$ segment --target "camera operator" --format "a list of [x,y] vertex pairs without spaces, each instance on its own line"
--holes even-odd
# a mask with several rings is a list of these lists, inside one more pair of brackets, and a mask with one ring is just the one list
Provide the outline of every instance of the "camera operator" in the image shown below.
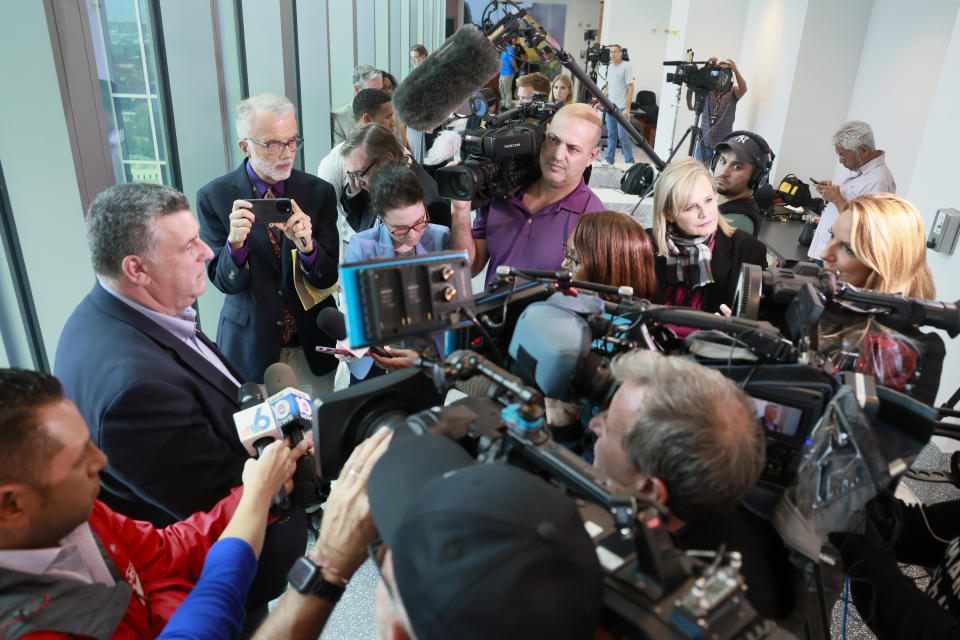
[[572,103],[559,109],[546,129],[546,137],[539,151],[540,178],[507,198],[494,198],[490,205],[479,209],[471,231],[469,201],[454,200],[451,248],[468,251],[474,277],[487,267],[485,285],[492,283],[499,265],[533,269],[557,269],[563,261],[561,246],[573,230],[580,214],[607,209],[598,197],[588,188],[583,179],[583,172],[600,152],[598,145],[602,126],[599,116],[590,106]]
[[[737,103],[747,91],[747,85],[736,64],[731,58],[720,62],[715,55],[708,60],[708,64],[713,64],[721,68],[728,68],[734,73],[735,82],[732,87],[724,91],[712,91],[707,93],[701,125],[703,136],[702,144],[696,149],[696,158],[708,164],[712,161],[716,145],[732,131],[735,118]],[[693,111],[692,92],[687,93],[688,108]]]
[[[621,110],[623,116],[629,120],[629,108],[634,96],[634,77],[631,65],[623,60],[622,48],[617,43],[609,46],[610,56],[610,63],[607,68],[606,83],[603,91],[617,108]],[[614,164],[617,142],[619,138],[623,153],[625,162],[629,165],[634,162],[631,138],[627,132],[614,118],[607,113],[606,117],[607,137],[607,151],[603,165],[610,166]]]
[[434,222],[449,227],[451,218],[449,201],[439,197],[435,181],[418,162],[405,153],[394,135],[386,128],[376,122],[359,126],[348,135],[341,149],[348,181],[341,195],[340,202],[346,214],[347,221],[355,232],[359,233],[373,227],[377,218],[370,201],[369,188],[381,165],[394,160],[403,162],[415,172],[422,185],[425,195],[425,204]]
[[[855,286],[886,293],[900,293],[906,296],[933,299],[935,295],[932,273],[926,262],[926,249],[923,219],[916,207],[892,192],[862,196],[844,204],[842,212],[831,228],[830,240],[823,252],[824,268],[838,272],[838,279]],[[915,328],[898,332],[911,342],[910,348],[918,350],[919,359],[909,358],[919,371],[913,375],[902,374],[896,366],[890,372],[874,371],[880,384],[902,390],[929,404],[934,402],[937,394],[945,351],[944,343],[937,333],[923,333]],[[818,348],[834,358],[834,364],[842,370],[849,370],[853,364],[844,354],[863,351],[865,341],[880,333],[872,322],[856,327],[848,319],[825,316],[818,325]],[[882,352],[882,347],[890,341],[876,341],[876,348],[867,350]],[[898,352],[891,352],[896,356],[892,362],[903,362]]]
[[896,193],[896,183],[885,161],[885,152],[876,149],[874,134],[869,124],[862,121],[847,121],[833,136],[833,141],[839,161],[845,168],[854,173],[840,184],[835,186],[829,179],[815,184],[815,188],[819,191],[828,204],[824,210],[808,251],[809,257],[816,261],[820,261],[822,252],[829,241],[831,228],[840,214],[840,209],[845,202],[861,196],[876,193]]
[[317,639],[346,581],[369,554],[380,574],[376,598],[376,617],[379,635],[384,640],[415,638],[419,640],[509,638],[593,639],[601,608],[601,573],[595,550],[573,501],[543,480],[507,464],[477,464],[458,444],[440,435],[399,437],[387,448],[393,434],[384,427],[354,450],[330,496],[316,545],[300,563],[314,563],[317,578],[294,585],[254,637],[263,638]]
[[793,608],[793,584],[787,577],[791,572],[786,552],[771,525],[738,504],[758,479],[765,461],[765,440],[747,395],[719,372],[679,356],[666,356],[649,350],[633,350],[612,360],[611,371],[621,383],[608,408],[591,419],[589,426],[599,437],[594,446],[594,466],[622,485],[669,508],[673,515],[667,527],[674,532],[682,549],[716,549],[722,544],[743,554],[743,572],[748,588],[747,597],[761,615],[774,619],[785,619]]

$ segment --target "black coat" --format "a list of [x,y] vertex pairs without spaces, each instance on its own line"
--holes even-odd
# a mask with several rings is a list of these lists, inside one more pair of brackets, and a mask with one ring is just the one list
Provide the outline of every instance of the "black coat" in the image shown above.
[[[237,266],[228,251],[229,217],[234,199],[258,198],[243,162],[238,169],[208,183],[197,194],[197,206],[201,238],[215,254],[207,266],[208,275],[214,286],[227,295],[222,308],[217,333],[217,345],[247,379],[262,382],[265,368],[278,360],[281,347],[283,310],[285,303],[294,318],[299,339],[312,371],[318,376],[334,370],[338,364],[335,357],[315,352],[316,345],[333,346],[335,341],[317,327],[315,319],[322,308],[334,306],[335,302],[331,297],[305,311],[293,284],[291,251],[296,247],[285,235],[282,239],[280,265],[276,260],[265,224],[254,224],[248,236],[249,255],[243,267]],[[304,278],[317,289],[332,287],[338,280],[339,242],[335,191],[330,184],[312,175],[294,170],[286,181],[284,196],[295,200],[302,211],[310,217],[317,258]]]
[[[76,404],[90,431],[92,442],[108,456],[108,466],[100,473],[101,485],[99,498],[118,513],[162,527],[212,507],[242,481],[243,464],[249,457],[239,438],[231,415],[239,409],[238,386],[199,354],[162,327],[96,284],[67,320],[58,345],[54,373],[62,383],[65,396]],[[306,520],[302,508],[268,527],[258,572],[247,601],[252,606],[261,606],[279,595],[285,586],[286,570],[305,549]],[[221,355],[220,359],[238,382],[244,382],[244,376]],[[219,356],[215,345],[201,333],[197,336]]]
[[[704,287],[701,310],[709,312],[717,312],[721,303],[732,307],[734,295],[743,264],[754,264],[767,268],[766,247],[763,243],[744,231],[736,229],[730,238],[718,229],[712,254],[711,266],[714,282]],[[655,259],[655,271],[657,279],[657,286],[654,302],[662,305],[667,298],[668,290],[666,271],[666,258],[658,255]]]

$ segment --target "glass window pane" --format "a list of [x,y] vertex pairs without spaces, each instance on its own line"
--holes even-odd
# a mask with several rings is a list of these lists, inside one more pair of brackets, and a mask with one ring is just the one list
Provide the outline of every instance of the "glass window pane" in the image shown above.
[[148,91],[153,94],[157,93],[157,70],[156,57],[151,27],[150,26],[153,18],[149,11],[147,0],[139,0],[141,31],[144,45],[145,55],[145,63],[149,84]]
[[123,134],[121,138],[123,155],[125,160],[157,160],[153,142],[153,136],[147,99],[138,98],[115,98],[116,111],[119,118]]
[[96,57],[110,146],[117,182],[142,181],[170,183],[170,175],[166,165],[169,155],[165,115],[158,91],[158,67],[152,25],[154,19],[148,0],[86,0]]
[[100,14],[105,23],[106,45],[111,74],[110,80],[114,93],[144,93],[145,87],[140,31],[134,1],[113,0],[99,3],[101,10]]
[[[157,141],[166,140],[166,133],[159,100],[155,99],[151,99],[152,113],[153,120],[156,132]],[[167,159],[165,144],[157,144],[157,159],[165,162]]]

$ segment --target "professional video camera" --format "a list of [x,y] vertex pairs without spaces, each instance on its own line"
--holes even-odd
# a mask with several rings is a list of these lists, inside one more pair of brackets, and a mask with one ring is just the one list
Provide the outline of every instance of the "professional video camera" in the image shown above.
[[[762,638],[775,627],[757,615],[745,598],[740,556],[737,552],[708,554],[705,561],[677,549],[666,527],[668,511],[658,505],[635,497],[553,440],[544,420],[543,400],[540,392],[472,351],[453,352],[444,363],[421,363],[431,374],[429,379],[414,368],[383,376],[316,401],[315,440],[318,455],[317,473],[327,479],[335,478],[348,451],[384,425],[394,429],[396,437],[414,437],[428,433],[440,434],[459,442],[479,463],[513,463],[559,484],[579,500],[580,514],[595,544],[605,576],[603,627],[617,638],[687,638],[703,634],[718,638]],[[421,399],[433,382],[466,390],[470,396],[444,407],[424,407]]]
[[466,129],[462,133],[461,154],[462,164],[440,168],[435,175],[440,197],[456,200],[471,200],[474,208],[487,205],[493,197],[506,197],[518,188],[532,183],[540,176],[539,151],[545,135],[544,126],[563,104],[538,100],[520,105],[495,116],[486,113],[486,104],[478,100],[470,103],[472,113],[486,124],[485,128]]
[[[423,257],[418,278],[409,259],[350,265],[343,289],[350,308],[373,309],[391,305],[392,312],[377,311],[378,323],[350,320],[360,343],[370,344],[416,328],[423,333],[448,330],[448,349],[456,342],[463,346],[443,363],[419,362],[424,372],[409,370],[373,380],[315,402],[318,473],[332,480],[354,446],[385,423],[404,433],[442,433],[460,442],[478,461],[519,464],[565,486],[572,494],[586,499],[584,517],[612,532],[593,537],[604,552],[616,548],[619,569],[607,569],[606,603],[612,618],[628,637],[680,637],[685,615],[675,608],[690,595],[690,580],[704,567],[660,540],[658,533],[643,530],[657,508],[631,499],[551,438],[543,423],[543,396],[587,406],[585,414],[605,407],[618,385],[608,370],[611,357],[638,347],[689,356],[731,378],[750,396],[767,439],[767,462],[757,489],[768,516],[784,494],[774,520],[789,546],[817,561],[827,532],[856,529],[858,510],[904,471],[934,431],[937,411],[902,393],[876,385],[872,376],[854,372],[838,378],[832,367],[821,366],[805,337],[811,331],[811,298],[846,318],[876,313],[914,325],[936,325],[955,335],[960,331],[957,305],[910,299],[851,288],[822,271],[757,272],[745,267],[738,308],[755,317],[723,317],[690,309],[659,306],[633,297],[632,290],[574,281],[569,271],[533,271],[501,266],[490,289],[475,297],[459,298],[449,294],[450,283],[469,282],[469,267],[464,253]],[[727,606],[755,620],[735,588],[723,591],[701,620],[721,638],[738,634],[711,617]],[[427,407],[421,399],[434,387],[456,387],[470,396],[443,408]],[[353,285],[363,280],[396,283],[394,294]],[[734,557],[719,560],[734,585],[740,584]],[[680,341],[669,324],[699,329]],[[777,419],[769,424],[760,420],[775,407]],[[405,315],[407,307],[419,313],[417,323]],[[782,325],[797,344],[787,339],[774,324]],[[622,527],[633,517],[640,527]]]
[[688,88],[694,91],[704,92],[717,91],[723,92],[728,90],[732,87],[733,77],[733,71],[729,68],[710,61],[700,63],[680,61],[663,62],[664,66],[676,66],[676,71],[666,74],[667,81],[677,85],[686,84]]
[[[594,63],[602,65],[608,65],[610,62],[610,46],[605,46],[596,45],[587,49],[586,63]],[[630,61],[628,50],[625,48],[621,48],[623,61]]]

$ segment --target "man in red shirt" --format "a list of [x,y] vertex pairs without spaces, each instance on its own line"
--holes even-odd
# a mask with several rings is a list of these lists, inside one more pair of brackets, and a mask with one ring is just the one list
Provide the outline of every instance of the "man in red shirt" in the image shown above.
[[[75,405],[64,397],[59,380],[43,373],[14,369],[0,369],[0,636],[7,638],[89,637],[94,638],[144,638],[157,636],[199,578],[208,551],[232,518],[244,492],[239,486],[207,512],[200,512],[163,529],[118,514],[96,499],[99,492],[99,472],[106,466],[107,458],[91,441],[90,432]],[[251,498],[266,491],[277,492],[272,485],[290,478],[293,459],[304,451],[279,447],[283,453],[263,457],[255,473],[244,476]]]

